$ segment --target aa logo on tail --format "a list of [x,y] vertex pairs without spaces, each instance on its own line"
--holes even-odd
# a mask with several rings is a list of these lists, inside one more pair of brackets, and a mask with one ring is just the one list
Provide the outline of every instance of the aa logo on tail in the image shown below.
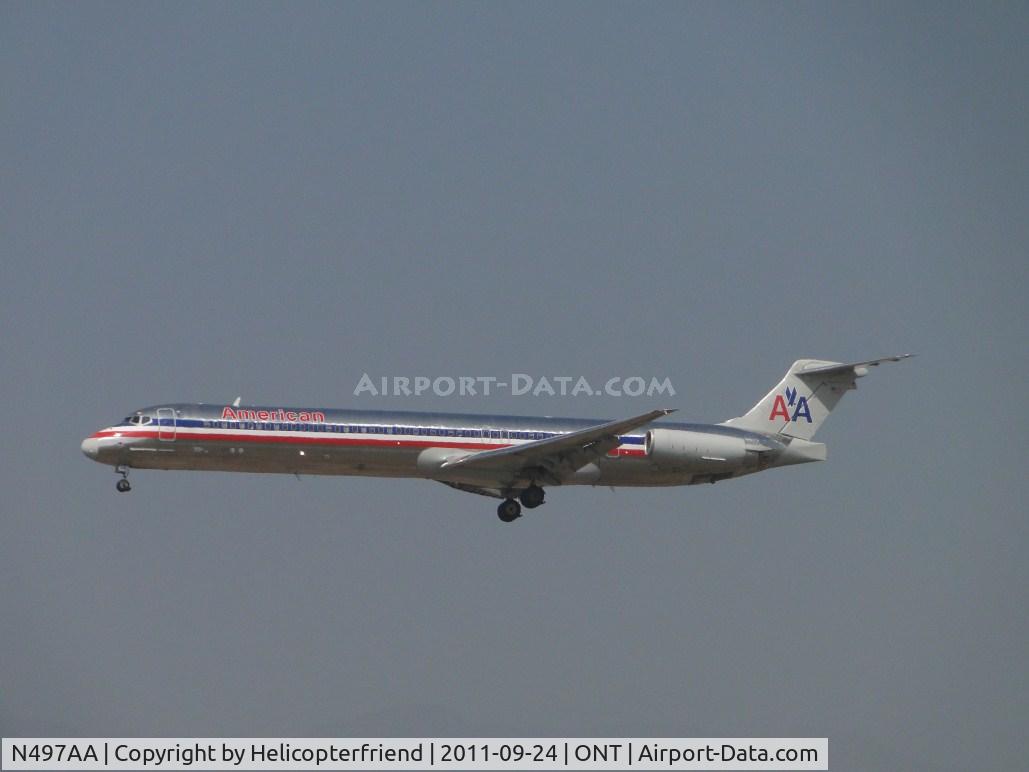
[[[792,421],[796,422],[799,418],[804,418],[808,423],[812,422],[810,411],[807,398],[803,396],[798,396],[796,388],[787,387],[784,391],[786,396],[776,395],[769,420],[773,421],[780,417],[787,422]],[[792,416],[789,409],[793,407]]]

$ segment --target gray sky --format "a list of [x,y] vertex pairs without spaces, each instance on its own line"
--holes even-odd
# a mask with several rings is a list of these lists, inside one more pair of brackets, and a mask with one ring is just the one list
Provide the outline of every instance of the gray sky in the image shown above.
[[[1025,4],[770,4],[178,5],[5,3],[0,9],[0,385],[7,409],[0,528],[0,731],[6,735],[404,735],[829,736],[833,770],[1013,768],[1023,763],[1029,707],[1025,401],[1029,149]],[[617,417],[673,405],[684,419],[719,421],[747,410],[798,357],[853,359],[910,351],[922,356],[867,377],[820,432],[831,459],[716,486],[660,490],[552,489],[547,506],[506,527],[496,519],[493,502],[427,482],[136,472],[132,495],[116,495],[114,474],[79,454],[81,438],[143,404],[244,398],[252,403]],[[670,376],[675,398],[376,398],[352,395],[361,374]]]

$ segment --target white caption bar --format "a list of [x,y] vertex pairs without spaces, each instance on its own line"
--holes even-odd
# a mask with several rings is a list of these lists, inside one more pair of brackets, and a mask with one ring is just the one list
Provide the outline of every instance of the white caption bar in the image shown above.
[[318,769],[331,770],[733,770],[828,770],[828,738],[275,738],[3,738],[0,766],[4,770],[285,770]]

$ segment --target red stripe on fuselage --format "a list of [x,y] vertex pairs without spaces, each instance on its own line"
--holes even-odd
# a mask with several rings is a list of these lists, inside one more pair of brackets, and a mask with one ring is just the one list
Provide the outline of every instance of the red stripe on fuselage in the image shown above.
[[[310,445],[329,446],[437,447],[463,449],[478,449],[483,450],[507,447],[507,444],[479,444],[456,442],[440,442],[416,440],[387,440],[364,438],[321,437],[305,435],[255,435],[247,433],[222,433],[218,434],[198,433],[180,429],[174,432],[174,437],[168,437],[166,441],[176,440],[229,442],[233,443]],[[129,432],[101,431],[92,436],[99,438],[119,435],[126,438],[161,439],[157,431]],[[171,430],[161,433],[172,434]]]
[[[489,450],[509,447],[513,444],[476,443],[421,440],[389,440],[362,438],[321,437],[305,435],[255,435],[247,433],[219,434],[200,433],[177,429],[173,437],[163,441],[209,441],[258,444],[283,444],[352,447],[394,447],[427,448],[434,447],[473,450]],[[161,439],[157,431],[144,431],[134,432],[103,430],[92,435],[93,439],[119,436],[128,439]],[[645,450],[625,449],[618,448],[609,452],[608,456],[645,456]],[[166,433],[171,434],[173,430],[169,429]]]

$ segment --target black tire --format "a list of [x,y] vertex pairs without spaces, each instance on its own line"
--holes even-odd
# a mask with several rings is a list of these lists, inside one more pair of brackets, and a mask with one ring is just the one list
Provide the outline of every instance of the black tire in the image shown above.
[[116,487],[117,491],[122,493],[127,492],[131,490],[131,486],[128,480],[123,478],[116,483]]
[[498,507],[497,511],[499,519],[506,523],[512,522],[521,516],[521,505],[515,499],[505,499]]
[[521,492],[519,498],[522,505],[529,509],[534,509],[544,503],[545,493],[543,488],[537,485],[532,485]]

